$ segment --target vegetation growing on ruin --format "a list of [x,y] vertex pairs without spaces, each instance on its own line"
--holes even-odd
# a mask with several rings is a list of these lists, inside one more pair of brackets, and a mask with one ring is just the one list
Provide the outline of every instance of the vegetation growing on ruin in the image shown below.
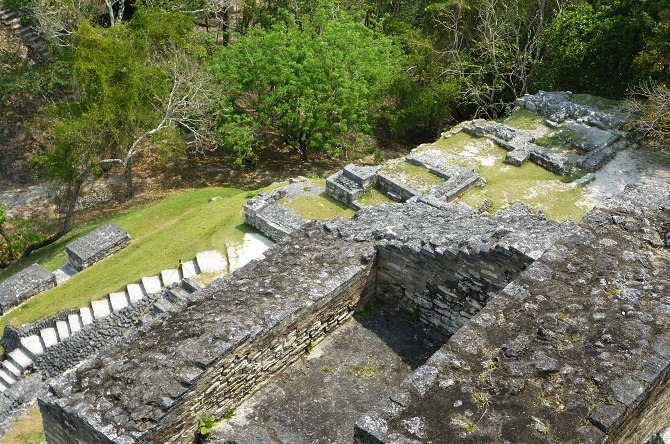
[[38,407],[34,407],[28,411],[26,415],[14,423],[12,428],[2,437],[3,443],[8,444],[41,444],[46,442],[46,438],[43,430],[41,414]]

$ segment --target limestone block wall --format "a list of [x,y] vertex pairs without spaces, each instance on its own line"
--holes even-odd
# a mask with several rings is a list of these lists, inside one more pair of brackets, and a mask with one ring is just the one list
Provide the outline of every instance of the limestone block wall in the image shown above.
[[492,250],[472,251],[466,248],[453,251],[448,250],[438,251],[416,245],[391,243],[378,248],[378,295],[390,303],[386,305],[407,312],[418,312],[420,321],[447,334],[453,334],[465,324],[485,306],[490,296],[501,289],[533,260],[517,251],[507,249],[497,246]]
[[75,269],[80,271],[124,248],[130,243],[130,235],[122,229],[113,223],[109,223],[94,230],[90,233],[72,242],[65,247],[68,264]]
[[278,203],[277,201],[286,195],[286,191],[280,189],[270,194],[259,193],[259,195],[249,200],[244,206],[244,213],[246,222],[266,235],[275,241],[283,239],[293,232],[307,223],[307,220],[299,216]]
[[56,278],[54,274],[37,264],[33,264],[25,269],[9,277],[0,284],[0,314],[5,313],[33,296],[56,286]]
[[403,202],[413,197],[421,195],[421,193],[408,187],[402,183],[384,174],[379,173],[378,177],[379,181],[379,186],[388,192],[397,195]]

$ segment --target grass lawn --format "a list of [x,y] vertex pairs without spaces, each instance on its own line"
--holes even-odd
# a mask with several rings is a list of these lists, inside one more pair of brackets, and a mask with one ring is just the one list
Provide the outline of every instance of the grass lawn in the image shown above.
[[8,431],[1,441],[5,444],[42,444],[46,443],[46,440],[43,428],[41,415],[39,409],[36,407],[29,410],[26,416],[22,418],[14,424],[12,429]]
[[[0,318],[0,332],[9,321],[16,325],[35,321],[63,310],[87,305],[90,301],[102,298],[109,292],[122,290],[127,284],[138,281],[141,277],[156,275],[163,269],[176,267],[180,258],[184,261],[191,260],[197,252],[212,249],[225,253],[227,243],[241,241],[245,233],[254,230],[245,224],[242,209],[247,193],[241,190],[226,188],[207,188],[172,196],[152,205],[116,216],[110,219],[131,235],[131,244],[125,249],[77,274],[68,282],[33,298]],[[100,221],[94,225],[79,228],[56,244],[36,253],[3,273],[1,279],[35,261],[54,271],[66,262],[63,245],[108,221]],[[210,198],[218,195],[221,199],[209,202]]]
[[387,197],[387,195],[384,191],[377,188],[374,188],[361,195],[361,196],[357,201],[357,203],[363,206],[372,206],[380,204],[389,203],[397,203]]

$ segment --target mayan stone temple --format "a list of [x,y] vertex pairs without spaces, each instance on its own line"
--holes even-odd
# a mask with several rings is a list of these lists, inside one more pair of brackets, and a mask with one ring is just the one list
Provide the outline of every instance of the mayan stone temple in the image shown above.
[[[349,165],[330,175],[320,188],[303,178],[249,196],[241,211],[254,232],[245,234],[244,242],[258,246],[257,255],[247,258],[230,246],[224,254],[211,249],[85,306],[20,326],[7,325],[2,340],[7,356],[0,366],[0,419],[10,417],[36,396],[48,444],[156,443],[275,444],[353,443],[357,444],[478,443],[666,443],[670,421],[670,182],[643,179],[597,201],[580,221],[555,221],[526,203],[513,202],[496,211],[469,206],[458,198],[488,186],[485,178],[439,147],[441,143],[465,140],[501,148],[507,169],[530,163],[563,176],[580,169],[580,185],[594,179],[617,152],[628,148],[620,117],[571,102],[569,93],[541,93],[518,100],[519,108],[539,113],[543,127],[579,133],[580,150],[537,145],[538,132],[481,120],[468,121],[443,134],[439,142],[419,146],[404,157],[381,165]],[[57,284],[132,245],[129,235],[116,225],[105,225],[65,246],[68,263],[53,274],[36,265],[1,283],[3,311]],[[300,216],[286,201],[304,193],[328,195],[354,216],[317,221]],[[374,190],[384,203],[367,204],[364,196]],[[200,276],[229,272],[203,285]]]

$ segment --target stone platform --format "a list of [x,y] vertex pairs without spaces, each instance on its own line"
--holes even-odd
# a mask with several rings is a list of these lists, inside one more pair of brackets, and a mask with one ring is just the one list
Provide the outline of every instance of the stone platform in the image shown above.
[[113,223],[109,223],[98,228],[86,235],[72,242],[65,247],[68,265],[77,270],[80,271],[124,248],[129,244],[130,240],[129,234]]
[[55,275],[38,264],[34,264],[13,275],[0,283],[0,314],[3,314],[35,295],[47,290],[56,286],[57,281]]

